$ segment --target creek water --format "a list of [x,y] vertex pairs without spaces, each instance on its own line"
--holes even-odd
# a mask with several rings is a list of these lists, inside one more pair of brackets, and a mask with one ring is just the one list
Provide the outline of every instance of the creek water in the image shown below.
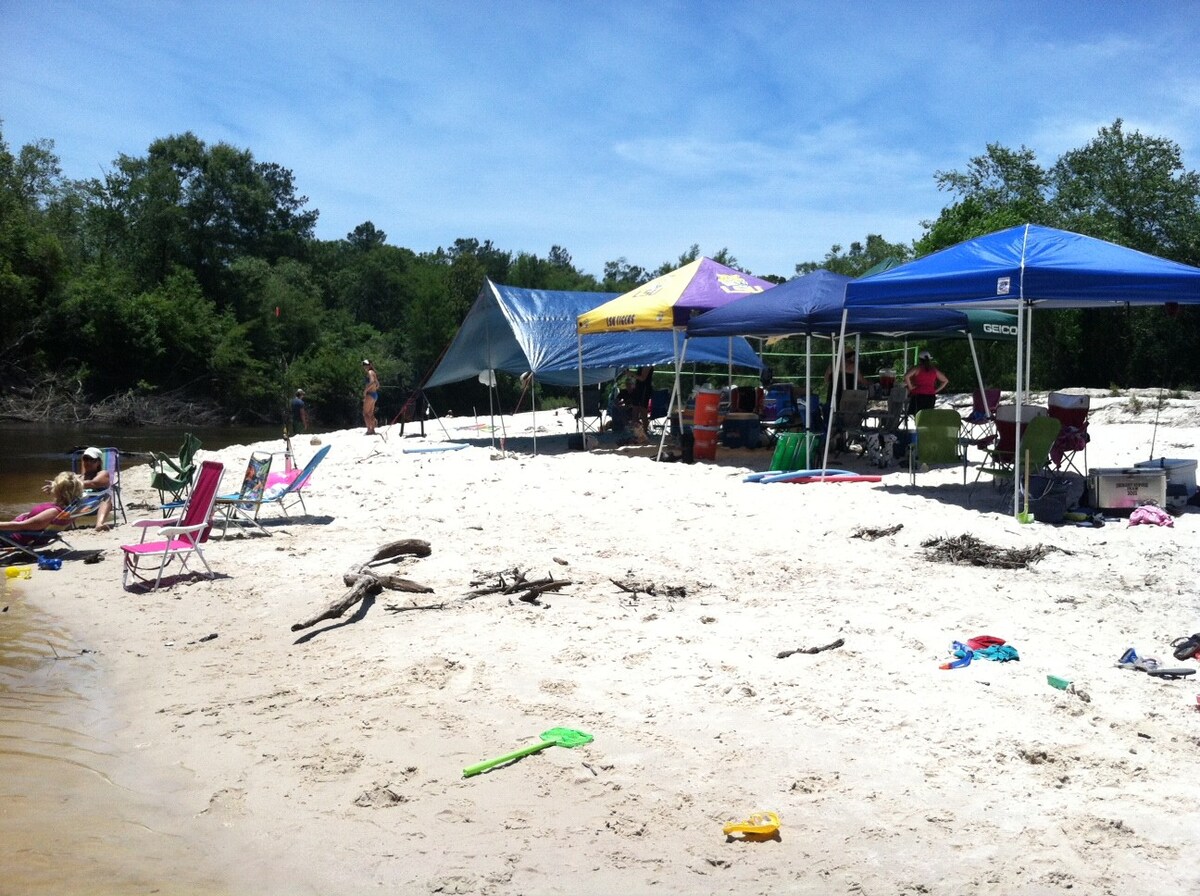
[[[72,632],[65,613],[60,620],[47,611],[45,571],[34,571],[31,579],[10,578],[0,569],[0,869],[0,892],[106,894],[139,892],[217,894],[233,892],[220,878],[225,863],[211,840],[202,843],[187,835],[190,822],[173,804],[170,796],[187,788],[190,774],[178,768],[148,768],[118,747],[122,726],[105,683],[103,660]],[[119,431],[48,425],[0,424],[0,518],[8,519],[42,499],[41,483],[70,466],[70,450],[89,445],[121,448],[124,468],[146,461],[149,450],[178,451],[184,428],[147,428]],[[208,449],[282,438],[279,428],[191,429]]]
[[40,489],[45,480],[71,467],[71,451],[88,446],[119,448],[121,452],[123,469],[148,461],[150,452],[159,451],[172,455],[179,451],[185,432],[191,432],[201,440],[202,448],[213,449],[273,439],[282,442],[282,427],[91,427],[50,424],[0,423],[0,518],[9,519],[45,498]]

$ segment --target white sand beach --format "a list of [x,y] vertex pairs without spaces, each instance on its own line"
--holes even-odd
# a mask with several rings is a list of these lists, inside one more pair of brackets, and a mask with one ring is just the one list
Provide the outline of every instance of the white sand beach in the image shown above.
[[[988,477],[964,488],[960,468],[932,469],[910,487],[907,469],[892,466],[879,484],[756,485],[741,480],[769,463],[770,451],[719,451],[717,464],[654,463],[643,450],[564,451],[575,422],[566,411],[537,415],[539,455],[530,454],[531,416],[506,418],[507,456],[492,448],[474,417],[444,421],[463,451],[404,453],[444,439],[436,423],[427,437],[366,438],[360,430],[320,434],[331,450],[306,495],[309,516],[268,522],[269,535],[214,538],[205,552],[217,576],[142,594],[122,590],[120,544],[137,538],[133,526],[71,535],[77,549],[105,549],[102,563],[69,562],[5,592],[62,621],[61,654],[85,651],[105,710],[90,721],[115,757],[106,783],[130,824],[124,834],[88,839],[85,797],[49,807],[76,839],[8,846],[17,892],[634,894],[649,893],[1092,893],[1175,892],[1200,883],[1199,676],[1170,682],[1114,665],[1127,647],[1176,667],[1170,641],[1200,630],[1200,511],[1189,506],[1170,528],[1111,521],[1099,528],[1018,524]],[[1115,468],[1150,458],[1200,457],[1200,398],[1092,394],[1090,466]],[[387,591],[341,618],[290,631],[345,591],[342,574],[385,542],[427,539],[432,554],[384,568],[433,588],[429,595]],[[1027,569],[1001,569],[928,560],[923,541],[966,534],[998,548],[1051,548]],[[504,593],[465,598],[483,574],[515,568],[572,582],[530,604]],[[583,730],[595,741],[572,749],[553,747],[467,780],[463,767],[523,747],[554,726]],[[986,634],[1006,639],[1021,659],[943,670],[952,642]],[[762,809],[779,814],[779,837],[759,843],[726,838],[721,827]],[[225,488],[236,488],[252,447],[280,451],[279,443],[200,453],[226,463]],[[147,467],[125,471],[125,503],[153,504]],[[622,592],[613,579],[653,583],[655,594]],[[778,657],[780,652],[841,641],[842,647]],[[896,526],[896,533],[871,541],[855,532]],[[1071,692],[1050,687],[1048,674],[1071,680]],[[301,464],[316,449],[298,442]]]

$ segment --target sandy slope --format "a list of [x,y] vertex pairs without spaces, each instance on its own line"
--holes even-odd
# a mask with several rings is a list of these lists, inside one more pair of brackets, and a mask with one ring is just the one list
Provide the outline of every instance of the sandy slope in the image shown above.
[[[1170,529],[1110,523],[1101,529],[1017,525],[989,483],[963,488],[958,470],[926,472],[915,488],[895,469],[878,485],[744,485],[744,472],[766,467],[768,452],[722,452],[720,465],[657,464],[633,452],[561,453],[566,415],[539,415],[541,454],[498,457],[474,420],[449,421],[473,446],[453,453],[406,454],[420,439],[367,439],[358,431],[322,435],[333,447],[308,500],[312,518],[270,526],[271,536],[214,541],[207,554],[221,577],[144,595],[122,592],[116,550],[100,566],[68,565],[43,596],[69,614],[115,692],[129,787],[144,797],[164,796],[150,827],[199,850],[204,883],[215,891],[298,893],[959,893],[1171,891],[1200,883],[1197,679],[1166,683],[1113,665],[1126,646],[1170,660],[1170,640],[1200,629],[1200,540],[1193,510]],[[1157,455],[1197,458],[1200,404],[1193,396],[1159,408],[1095,394],[1091,466],[1117,466]],[[352,619],[322,624],[300,637],[288,628],[342,592],[341,573],[380,544],[404,536],[428,539],[433,555],[401,564],[402,573],[435,589],[433,596],[386,593]],[[1045,544],[1059,549],[1026,571],[931,563],[921,542],[967,532],[998,548]],[[478,572],[515,567],[569,578],[574,584],[535,606],[497,595],[462,601]],[[523,746],[554,725],[590,731],[595,743],[572,750],[556,747],[468,781],[463,766]],[[1022,661],[940,671],[951,641],[985,633],[1009,639]],[[759,808],[777,811],[783,824],[778,842],[727,842],[720,827]],[[685,596],[627,595],[609,581],[628,577],[685,589]],[[79,534],[79,546],[115,548],[132,530]],[[127,473],[127,500],[150,500],[145,469]],[[506,420],[509,447],[527,448],[528,416]],[[779,651],[838,639],[844,648],[777,659]],[[873,541],[853,537],[857,528],[903,525],[896,535]],[[1047,686],[1047,673],[1070,678],[1091,700]],[[237,478],[250,449],[229,448],[219,454]],[[147,864],[152,883],[168,886],[167,861]]]

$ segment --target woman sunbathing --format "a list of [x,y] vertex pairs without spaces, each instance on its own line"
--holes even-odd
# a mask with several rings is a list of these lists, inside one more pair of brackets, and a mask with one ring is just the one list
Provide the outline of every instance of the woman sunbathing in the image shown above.
[[[62,472],[52,480],[49,491],[52,501],[37,504],[11,521],[0,521],[0,532],[14,532],[19,533],[40,532],[52,527],[62,526],[68,521],[62,517],[67,508],[82,496],[83,488],[81,479],[73,473]],[[27,539],[19,534],[10,537],[21,544]]]

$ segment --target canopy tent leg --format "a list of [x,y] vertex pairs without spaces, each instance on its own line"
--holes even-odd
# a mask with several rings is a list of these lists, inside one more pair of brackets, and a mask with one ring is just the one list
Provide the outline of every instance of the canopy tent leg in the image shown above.
[[582,335],[577,332],[577,355],[578,389],[579,398],[578,403],[578,412],[576,416],[576,433],[581,435],[583,443],[583,448],[586,449],[586,439],[583,435],[584,393],[584,380],[582,362]]
[[984,381],[982,376],[980,363],[977,354],[973,337],[968,328],[967,335],[968,343],[972,358],[980,394],[986,405],[985,388]]
[[[821,475],[821,480],[824,481],[828,468],[829,454],[832,437],[833,424],[837,406],[837,387],[831,389],[830,402],[826,427],[826,437],[823,456]],[[836,372],[844,367],[844,355],[845,333],[847,325],[848,310],[843,307],[842,323],[840,337],[837,344],[835,354],[835,376],[831,379],[836,384]]]
[[[683,427],[681,392],[681,375],[686,356],[688,342],[686,337],[684,338],[682,348],[678,345],[678,329],[673,327],[673,353],[675,357],[675,373],[671,396],[665,420],[669,421],[673,411],[678,414],[680,435],[682,439]],[[665,443],[669,425],[664,425],[663,431],[661,435],[656,460],[661,461],[665,448]]]
[[1020,488],[1022,468],[1024,463],[1021,451],[1023,434],[1022,427],[1024,396],[1027,385],[1025,381],[1025,337],[1027,311],[1023,299],[1018,303],[1017,312],[1017,375],[1014,399],[1016,424],[1015,429],[1013,491],[1013,516],[1018,517],[1020,510]]

